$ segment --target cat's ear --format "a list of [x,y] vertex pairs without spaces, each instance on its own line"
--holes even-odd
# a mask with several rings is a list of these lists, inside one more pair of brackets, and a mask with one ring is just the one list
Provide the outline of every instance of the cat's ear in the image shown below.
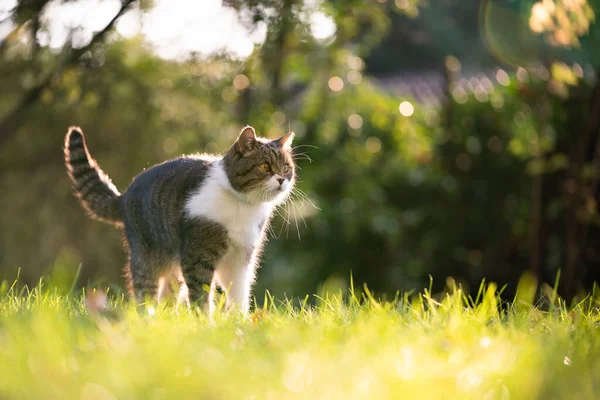
[[242,130],[237,140],[236,144],[238,152],[242,154],[246,154],[253,149],[256,142],[256,134],[254,129],[250,126],[245,126]]
[[289,133],[280,138],[276,140],[281,148],[285,149],[286,150],[291,150],[291,146],[295,135],[294,132],[289,132]]

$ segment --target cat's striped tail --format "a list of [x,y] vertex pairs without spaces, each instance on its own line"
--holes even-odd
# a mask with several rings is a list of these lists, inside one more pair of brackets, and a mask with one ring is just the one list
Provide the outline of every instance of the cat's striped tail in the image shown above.
[[82,130],[78,127],[70,127],[65,139],[64,153],[67,170],[76,194],[82,205],[93,218],[106,222],[118,225],[122,225],[122,219],[119,210],[119,198],[120,194],[110,179],[99,167],[96,162],[90,155],[87,148]]

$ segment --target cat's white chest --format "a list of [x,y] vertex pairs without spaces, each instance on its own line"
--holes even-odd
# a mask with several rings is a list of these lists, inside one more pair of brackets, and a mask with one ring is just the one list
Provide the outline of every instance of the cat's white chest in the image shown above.
[[242,247],[252,246],[256,244],[260,237],[262,224],[269,215],[272,209],[270,203],[251,204],[244,201],[235,195],[220,164],[216,162],[212,166],[206,180],[200,188],[188,198],[185,207],[187,217],[204,217],[219,223],[227,229],[229,239],[235,244]]

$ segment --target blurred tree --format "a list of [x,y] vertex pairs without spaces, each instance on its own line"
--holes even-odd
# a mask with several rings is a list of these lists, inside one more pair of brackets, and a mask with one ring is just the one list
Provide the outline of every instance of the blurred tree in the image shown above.
[[[177,62],[158,59],[141,36],[128,40],[103,36],[82,52],[69,42],[60,55],[38,44],[32,57],[31,23],[17,29],[0,45],[0,115],[11,115],[15,104],[54,71],[60,71],[18,114],[18,133],[0,146],[0,210],[0,263],[3,277],[12,278],[21,266],[23,279],[31,284],[41,275],[83,264],[82,283],[103,278],[118,284],[124,254],[112,228],[87,219],[71,194],[61,158],[60,145],[68,124],[80,124],[87,133],[92,153],[121,189],[143,168],[184,152],[220,152],[234,140],[241,124],[251,123],[264,135],[275,139],[289,129],[295,130],[300,180],[294,202],[280,209],[271,237],[279,237],[267,246],[256,293],[260,296],[266,287],[277,295],[297,295],[347,287],[351,271],[357,284],[365,282],[379,294],[428,286],[428,275],[434,276],[434,290],[443,290],[448,274],[467,289],[485,278],[511,284],[513,290],[520,275],[530,267],[543,281],[552,282],[557,269],[564,268],[564,294],[571,295],[599,260],[595,249],[600,239],[596,202],[599,164],[596,88],[598,30],[590,18],[588,35],[577,33],[578,46],[558,51],[545,24],[537,37],[529,28],[533,3],[483,2],[479,8],[456,1],[440,2],[437,9],[409,0],[366,2],[361,0],[316,2],[299,0],[227,1],[250,30],[266,26],[266,41],[243,62],[224,54],[209,56],[195,54]],[[495,76],[448,83],[446,109],[436,110],[390,93],[366,73],[400,73],[401,68],[443,68],[444,59],[455,65],[489,62],[494,58],[481,49],[482,36],[491,53],[505,63],[529,52],[526,68],[494,72]],[[511,39],[547,50],[504,52]],[[501,43],[492,41],[500,24],[519,32]],[[485,12],[504,18],[494,26],[486,25]]]
[[[598,143],[600,95],[597,77],[600,72],[597,56],[598,30],[592,23],[594,16],[591,6],[585,1],[565,2],[547,0],[518,5],[489,1],[484,12],[502,16],[502,24],[517,32],[522,32],[518,24],[531,28],[531,32],[519,34],[535,57],[521,60],[527,69],[519,68],[513,84],[515,89],[510,102],[518,107],[507,113],[506,96],[490,97],[474,90],[474,99],[468,102],[456,87],[453,92],[456,103],[452,105],[448,133],[449,143],[460,143],[458,152],[450,151],[450,144],[441,145],[446,153],[448,165],[456,160],[458,167],[468,154],[470,136],[481,140],[482,133],[493,131],[487,126],[460,139],[458,124],[462,110],[474,101],[491,101],[493,108],[475,113],[471,119],[492,118],[503,106],[501,124],[514,120],[516,125],[510,129],[508,149],[523,165],[528,178],[522,180],[531,188],[516,194],[516,198],[520,199],[522,212],[528,214],[529,222],[525,226],[523,217],[516,219],[521,227],[504,237],[512,237],[519,243],[520,265],[528,258],[528,264],[533,273],[543,281],[553,283],[558,270],[562,270],[559,292],[570,300],[576,291],[590,285],[599,275],[586,277],[585,269],[599,267],[594,249],[597,245],[598,227],[590,225],[596,220],[597,187],[595,182],[597,159],[600,155],[594,149]],[[489,32],[499,28],[484,24],[483,28],[488,30],[488,44],[498,55],[508,54],[512,46],[519,48],[521,44],[508,41],[496,41],[497,32]],[[536,34],[542,34],[544,40],[535,42],[530,39]],[[473,172],[461,178],[472,184]],[[518,59],[513,54],[501,60],[513,62]],[[494,168],[487,172],[491,178],[498,171]],[[589,242],[590,230],[595,238],[593,244]],[[506,74],[504,81],[511,81]]]
[[[40,16],[49,0],[36,0],[32,1],[22,0],[14,7],[11,17],[16,23],[15,33],[29,23],[30,36],[29,43],[31,58],[32,71],[35,77],[35,81],[22,96],[21,100],[0,119],[0,145],[14,135],[22,122],[24,114],[31,105],[38,101],[43,91],[59,78],[65,68],[78,62],[81,56],[91,49],[93,45],[100,41],[112,28],[121,15],[127,10],[134,0],[123,0],[117,13],[101,31],[95,33],[87,45],[77,48],[72,47],[71,41],[67,41],[62,53],[55,61],[56,64],[47,71],[40,71],[40,62],[37,58],[39,51],[39,45],[37,36],[41,28]],[[10,33],[8,39],[12,39]]]

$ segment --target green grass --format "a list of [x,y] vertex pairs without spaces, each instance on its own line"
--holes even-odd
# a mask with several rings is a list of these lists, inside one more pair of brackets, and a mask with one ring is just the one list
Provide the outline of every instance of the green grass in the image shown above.
[[0,399],[405,399],[415,398],[438,399],[591,399],[600,397],[600,349],[597,302],[592,295],[573,307],[567,308],[560,300],[546,301],[545,311],[527,304],[532,294],[521,289],[521,297],[501,308],[494,285],[487,285],[473,301],[458,290],[432,299],[427,292],[385,303],[374,300],[367,291],[359,297],[351,290],[346,294],[319,299],[315,307],[270,298],[257,308],[249,320],[224,313],[217,314],[213,322],[197,312],[177,312],[170,306],[137,308],[118,297],[112,298],[107,313],[92,313],[85,307],[83,294],[64,295],[39,287],[29,290],[3,289],[0,298]]

